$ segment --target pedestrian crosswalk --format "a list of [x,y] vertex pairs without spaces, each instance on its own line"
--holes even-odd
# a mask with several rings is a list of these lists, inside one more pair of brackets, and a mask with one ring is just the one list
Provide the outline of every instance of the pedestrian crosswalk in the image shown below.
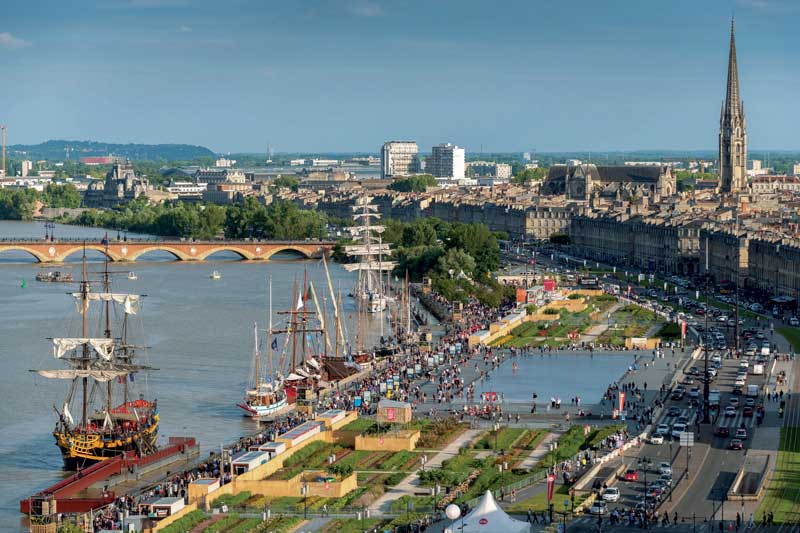
[[726,417],[721,415],[718,424],[719,428],[720,427],[738,428],[743,426],[749,428],[753,428],[755,425],[755,416],[744,417],[741,412],[738,412],[736,417]]
[[[569,531],[589,530],[589,528],[596,527],[598,523],[597,517],[587,516],[577,518],[569,523]],[[691,525],[683,524],[674,524],[653,526],[649,529],[656,529],[665,531],[670,530],[678,531],[682,530],[686,530],[687,527],[691,528]],[[603,531],[608,531],[610,526],[609,519],[605,516],[603,522]],[[625,529],[624,523],[614,526],[623,529]]]

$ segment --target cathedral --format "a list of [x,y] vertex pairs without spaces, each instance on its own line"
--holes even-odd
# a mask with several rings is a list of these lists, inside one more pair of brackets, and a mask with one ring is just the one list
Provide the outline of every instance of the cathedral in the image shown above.
[[733,18],[731,28],[727,83],[726,96],[721,110],[719,140],[719,158],[720,192],[724,194],[736,193],[746,188],[747,144],[746,123],[743,104],[740,99],[738,72]]

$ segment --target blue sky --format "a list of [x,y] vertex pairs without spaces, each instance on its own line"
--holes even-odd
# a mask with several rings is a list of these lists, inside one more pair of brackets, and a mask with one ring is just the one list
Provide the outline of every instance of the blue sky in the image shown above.
[[34,143],[53,138],[88,139],[118,142],[175,142],[201,144],[217,151],[264,151],[269,141],[277,151],[377,151],[384,139],[415,138],[424,151],[437,142],[454,142],[471,152],[539,150],[715,149],[721,100],[724,96],[730,14],[735,13],[740,74],[751,149],[798,149],[800,76],[797,26],[800,4],[797,0],[494,0],[70,0],[1,0],[0,9],[0,122],[7,124],[9,143]]

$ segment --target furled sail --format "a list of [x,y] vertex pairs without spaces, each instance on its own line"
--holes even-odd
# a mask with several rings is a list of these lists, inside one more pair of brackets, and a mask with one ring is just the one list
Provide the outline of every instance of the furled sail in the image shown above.
[[70,424],[74,424],[74,420],[72,415],[69,409],[68,403],[66,401],[64,404],[62,413],[65,420]]
[[[122,305],[125,313],[128,314],[136,314],[138,311],[141,299],[140,295],[127,294],[121,293],[88,293],[86,296],[89,301],[110,301]],[[73,293],[73,295],[76,299],[78,301],[82,300],[83,296],[81,293]],[[79,307],[79,312],[83,311]]]
[[80,346],[88,345],[104,360],[111,361],[114,347],[114,340],[106,338],[53,338],[54,350],[54,357],[58,359],[62,358],[68,352]]
[[106,382],[127,375],[126,371],[90,369],[62,369],[58,370],[36,370],[35,372],[41,376],[50,379],[64,379],[91,378],[100,382]]

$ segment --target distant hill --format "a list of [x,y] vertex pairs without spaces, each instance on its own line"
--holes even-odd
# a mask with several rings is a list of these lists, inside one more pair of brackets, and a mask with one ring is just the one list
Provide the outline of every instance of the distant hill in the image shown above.
[[163,161],[187,161],[210,157],[215,157],[215,153],[206,147],[182,144],[118,144],[93,141],[50,140],[36,145],[9,145],[8,150],[13,157],[23,157],[34,160],[64,160],[66,156],[66,146],[70,151],[69,156],[71,160],[78,160],[82,157],[111,155],[136,160]]

